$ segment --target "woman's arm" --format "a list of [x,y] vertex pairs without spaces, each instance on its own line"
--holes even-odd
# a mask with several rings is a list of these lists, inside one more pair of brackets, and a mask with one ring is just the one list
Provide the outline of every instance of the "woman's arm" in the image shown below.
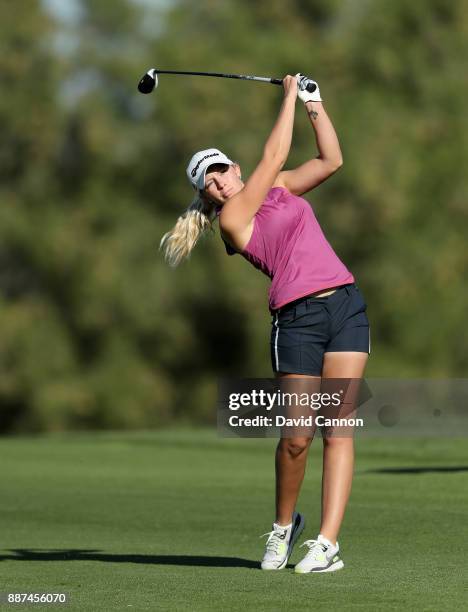
[[306,101],[305,105],[309,118],[315,132],[316,142],[319,153],[318,157],[310,160],[293,170],[280,172],[274,186],[283,186],[296,195],[302,195],[321,183],[338,170],[343,164],[342,155],[337,135],[332,123],[325,110],[321,101]]
[[264,147],[263,156],[260,162],[239,193],[232,197],[224,204],[219,217],[220,228],[227,236],[232,237],[243,232],[249,225],[261,205],[287,159],[291,144],[294,120],[295,106],[297,95],[297,78],[289,75],[283,79],[284,97],[278,118]]

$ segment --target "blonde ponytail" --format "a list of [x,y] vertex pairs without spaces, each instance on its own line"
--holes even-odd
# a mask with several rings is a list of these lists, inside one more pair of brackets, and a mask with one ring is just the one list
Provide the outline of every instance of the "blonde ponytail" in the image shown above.
[[198,194],[184,213],[178,219],[173,229],[165,234],[161,240],[159,250],[164,249],[164,258],[171,267],[175,267],[183,260],[187,258],[202,234],[209,230],[213,231],[212,223],[216,216],[214,203],[206,202]]

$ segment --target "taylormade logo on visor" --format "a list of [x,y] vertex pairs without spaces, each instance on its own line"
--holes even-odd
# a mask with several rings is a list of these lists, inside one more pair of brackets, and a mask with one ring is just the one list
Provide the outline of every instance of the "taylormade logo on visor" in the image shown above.
[[234,164],[221,150],[214,148],[209,148],[197,152],[192,158],[189,163],[186,170],[187,177],[194,188],[198,188],[200,190],[204,188],[205,174],[210,165],[217,164],[217,163],[229,165]]
[[202,162],[206,159],[212,157],[221,155],[218,153],[212,153],[207,155],[206,155],[198,161],[198,162],[191,172],[191,176],[194,178]]

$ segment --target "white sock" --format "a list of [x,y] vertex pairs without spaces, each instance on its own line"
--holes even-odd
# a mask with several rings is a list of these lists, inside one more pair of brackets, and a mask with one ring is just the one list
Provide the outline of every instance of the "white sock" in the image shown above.
[[290,529],[292,527],[292,523],[291,523],[288,525],[280,525],[276,523],[273,524],[273,526],[278,528],[285,529]]
[[317,540],[325,544],[334,548],[338,546],[338,543],[334,544],[324,536],[321,534],[319,534]]

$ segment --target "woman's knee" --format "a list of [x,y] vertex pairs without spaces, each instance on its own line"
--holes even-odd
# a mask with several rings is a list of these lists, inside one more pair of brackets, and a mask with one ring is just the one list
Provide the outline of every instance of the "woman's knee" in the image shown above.
[[293,458],[298,457],[307,451],[310,445],[312,439],[304,437],[299,437],[295,438],[282,438],[279,443],[279,449],[287,453]]

